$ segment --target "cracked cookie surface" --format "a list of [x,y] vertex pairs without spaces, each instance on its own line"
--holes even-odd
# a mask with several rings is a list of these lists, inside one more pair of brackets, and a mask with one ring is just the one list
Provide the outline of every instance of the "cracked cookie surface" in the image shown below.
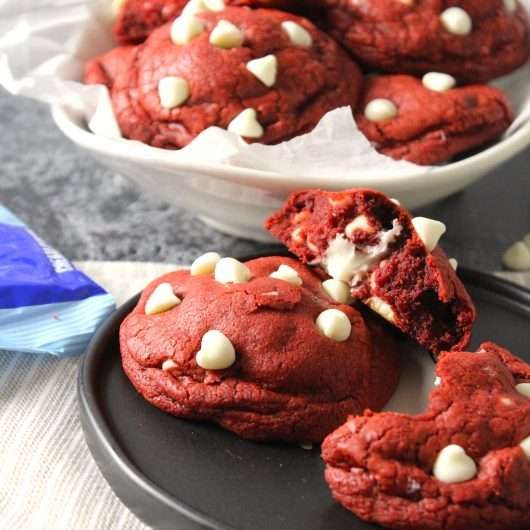
[[[252,131],[245,140],[273,144],[310,131],[327,112],[341,106],[355,106],[361,86],[362,76],[357,66],[335,42],[305,19],[278,11],[232,7],[219,12],[206,12],[195,15],[203,29],[186,44],[175,44],[172,40],[172,22],[153,31],[147,40],[141,45],[120,47],[86,64],[85,81],[90,84],[105,84],[109,89],[114,110],[123,135],[127,138],[141,141],[156,147],[175,149],[184,147],[206,128],[213,126],[228,128],[236,118],[249,109],[256,114]],[[213,29],[222,21],[229,21],[244,36],[242,44],[225,48],[211,43]],[[272,86],[268,86],[249,70],[248,62],[271,56],[275,62],[277,71],[273,78]],[[161,95],[162,83],[168,79],[185,85],[184,97],[168,108]],[[310,39],[310,46],[295,44],[284,26],[286,22],[296,24],[296,29]],[[165,89],[171,101],[174,97],[171,86]]]
[[[499,137],[509,126],[513,118],[509,102],[503,93],[495,88],[483,85],[473,85],[448,89],[441,93],[427,88],[420,79],[405,75],[376,76],[366,80],[355,114],[356,123],[361,131],[378,151],[395,159],[403,159],[422,165],[437,164],[448,161],[454,156],[483,145]],[[365,113],[370,101],[381,99],[392,102],[396,108],[396,116],[378,121],[368,119]]]
[[[366,408],[381,409],[393,393],[399,377],[399,365],[393,336],[377,322],[366,319],[354,308],[333,302],[324,290],[321,278],[296,260],[283,257],[259,258],[246,263],[251,275],[249,281],[236,284],[220,284],[212,275],[192,276],[186,271],[174,272],[157,279],[145,289],[137,306],[121,325],[120,345],[124,370],[137,391],[156,407],[182,418],[211,421],[246,438],[257,440],[281,440],[291,442],[319,442],[351,414],[360,413]],[[232,342],[236,361],[225,370],[205,370],[197,362],[197,353],[201,348],[201,338],[212,328],[221,332]],[[344,341],[333,340],[322,334],[315,323],[318,316],[327,309],[341,310],[351,324],[350,336]],[[177,306],[159,314],[145,315],[146,304],[157,287],[168,282],[181,301]],[[270,277],[282,265],[289,265],[302,281],[301,286]],[[170,359],[169,369],[164,363]]]
[[[521,381],[530,381],[530,366],[506,350],[492,343],[484,343],[476,353],[448,352],[442,354],[437,367],[440,384],[432,391],[426,412],[418,416],[387,412],[379,413],[367,412],[361,416],[351,418],[323,442],[322,455],[326,463],[325,476],[335,499],[362,519],[390,528],[418,530],[506,530],[527,529],[530,522],[530,398],[516,390]],[[434,476],[433,468],[441,451],[451,444],[458,444],[475,463],[476,470],[468,480],[452,483],[443,482]]]

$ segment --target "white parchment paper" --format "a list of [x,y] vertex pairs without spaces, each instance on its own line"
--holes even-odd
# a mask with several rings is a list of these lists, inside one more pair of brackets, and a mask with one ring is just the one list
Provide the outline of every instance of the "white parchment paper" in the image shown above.
[[[112,23],[111,0],[0,0],[0,83],[13,94],[27,96],[49,104],[61,104],[82,117],[95,134],[107,137],[109,142],[122,142],[119,127],[115,119],[107,90],[103,87],[85,86],[80,81],[86,61],[114,47],[110,29]],[[280,174],[316,176],[325,174],[332,178],[346,177],[362,170],[366,176],[390,172],[425,173],[427,169],[404,161],[396,161],[377,153],[358,129],[348,108],[340,108],[328,113],[312,132],[274,146],[248,144],[232,133],[215,127],[206,130],[184,149],[171,153],[176,160],[200,164],[215,163],[272,171]],[[526,122],[530,121],[530,63],[509,76],[496,80],[494,84],[506,90],[514,108],[517,118],[505,135],[511,135]],[[155,151],[151,147],[135,142],[135,150]],[[523,0],[526,8],[530,9],[530,0]]]

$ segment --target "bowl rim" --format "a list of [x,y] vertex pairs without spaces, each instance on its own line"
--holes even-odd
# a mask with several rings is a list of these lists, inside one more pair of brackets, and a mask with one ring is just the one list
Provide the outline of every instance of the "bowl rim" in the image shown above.
[[130,162],[134,160],[154,163],[157,167],[172,171],[180,171],[196,175],[207,172],[210,176],[250,186],[262,187],[267,184],[277,184],[281,182],[283,188],[326,187],[333,185],[339,185],[343,188],[365,185],[377,187],[399,185],[404,188],[411,188],[421,183],[425,186],[425,177],[429,178],[430,188],[456,181],[460,181],[463,173],[467,171],[485,171],[501,164],[530,145],[530,120],[524,123],[511,135],[475,154],[458,161],[442,166],[426,166],[424,171],[412,170],[392,171],[391,175],[383,173],[369,176],[357,175],[348,175],[341,179],[281,173],[225,164],[199,163],[177,160],[172,155],[173,151],[149,146],[136,154],[131,146],[140,142],[128,140],[104,137],[93,133],[78,124],[68,109],[60,104],[52,104],[51,109],[52,117],[59,129],[72,141],[82,147],[104,156]]

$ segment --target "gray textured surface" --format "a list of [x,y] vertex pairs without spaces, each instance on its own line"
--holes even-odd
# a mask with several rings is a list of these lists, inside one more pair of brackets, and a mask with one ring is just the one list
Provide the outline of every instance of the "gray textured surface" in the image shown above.
[[[0,122],[2,126],[2,139],[0,145],[0,201],[11,209],[45,239],[73,260],[141,260],[186,263],[200,252],[211,249],[234,255],[248,253],[261,248],[258,244],[224,235],[204,225],[190,213],[167,205],[157,199],[139,193],[134,186],[103,168],[65,139],[55,127],[46,108],[31,101],[11,97],[0,91]],[[468,266],[488,270],[501,268],[500,257],[507,246],[530,230],[530,148],[466,191],[415,213],[440,219],[448,225],[448,232],[442,241],[447,253]]]

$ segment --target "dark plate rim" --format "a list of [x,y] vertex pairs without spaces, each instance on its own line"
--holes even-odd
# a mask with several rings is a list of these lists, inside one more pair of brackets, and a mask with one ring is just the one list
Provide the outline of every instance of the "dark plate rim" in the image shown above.
[[[98,406],[98,397],[95,388],[96,372],[101,361],[99,357],[100,343],[108,341],[108,336],[114,334],[125,317],[135,306],[141,294],[140,292],[118,308],[100,327],[91,341],[84,356],[80,360],[78,375],[77,394],[84,432],[88,427],[109,458],[117,465],[130,482],[136,486],[142,493],[180,515],[205,528],[214,529],[227,528],[199,510],[176,499],[150,480],[137,468],[120,447]],[[492,274],[461,267],[458,273],[463,282],[498,295],[502,298],[507,299],[512,306],[516,305],[529,312],[530,307],[530,289],[513,283],[505,279]],[[96,462],[105,476],[105,471],[96,457]],[[255,255],[244,259],[256,258]]]

